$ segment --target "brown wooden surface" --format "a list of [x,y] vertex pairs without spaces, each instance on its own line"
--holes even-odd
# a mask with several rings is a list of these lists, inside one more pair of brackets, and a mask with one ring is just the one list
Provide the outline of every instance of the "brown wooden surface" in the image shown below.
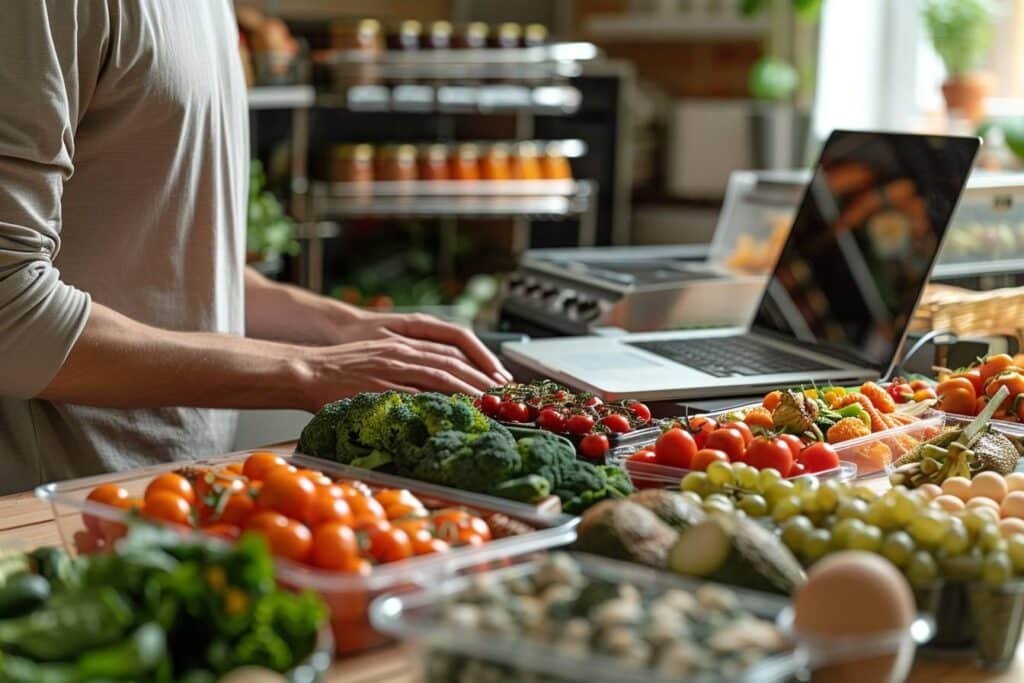
[[[49,504],[39,500],[30,492],[0,498],[0,546],[27,550],[40,545],[59,545],[61,541]],[[382,648],[356,657],[347,658],[337,662],[326,679],[326,683],[415,683],[420,680],[418,669],[418,654],[415,646],[404,644]],[[971,683],[976,682],[1007,683],[1024,681],[1024,648],[1020,649],[1014,666],[1007,672],[992,674],[979,670],[969,663],[925,659],[916,665],[910,678],[910,683]]]

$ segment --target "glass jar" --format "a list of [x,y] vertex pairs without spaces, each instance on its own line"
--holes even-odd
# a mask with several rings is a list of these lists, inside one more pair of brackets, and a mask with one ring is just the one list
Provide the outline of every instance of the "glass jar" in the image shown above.
[[388,35],[388,48],[393,50],[414,51],[419,49],[421,41],[422,29],[422,25],[419,21],[413,20],[406,20],[401,22],[396,33]]
[[466,26],[464,30],[456,34],[453,39],[453,46],[460,49],[481,49],[487,47],[489,32],[489,26],[483,22],[471,22]]
[[357,183],[370,183],[375,179],[374,162],[374,148],[368,144],[346,144],[337,146],[332,150],[330,176],[331,180],[335,181]]
[[526,47],[536,47],[546,44],[548,36],[548,31],[547,27],[541,24],[534,23],[526,26],[524,32],[523,45]]
[[424,147],[421,151],[419,159],[419,175],[422,180],[449,180],[451,176],[449,167],[448,150],[447,146],[443,144],[432,144]]
[[518,143],[515,147],[511,165],[511,178],[519,180],[538,180],[543,178],[537,145],[533,142],[526,141]]
[[380,81],[379,65],[375,61],[385,47],[381,24],[376,19],[362,19],[356,23],[340,21],[332,23],[330,30],[331,46],[334,50],[356,52],[367,56],[367,60],[351,65],[341,77],[345,86],[350,84],[363,85],[371,85]]
[[394,182],[404,182],[418,179],[416,155],[416,148],[412,145],[390,145],[382,148],[377,156],[376,172],[378,180]]
[[545,179],[554,180],[567,180],[572,179],[572,171],[568,160],[562,152],[561,146],[557,143],[550,143],[546,148],[544,156],[541,161],[541,169],[542,175]]
[[450,22],[446,21],[436,21],[431,24],[429,33],[424,35],[423,47],[431,49],[450,49],[452,42],[452,26]]
[[522,28],[519,24],[511,22],[500,23],[493,46],[500,48],[519,48],[522,34]]
[[479,156],[479,149],[477,145],[473,144],[460,144],[457,149],[451,160],[451,177],[456,180],[475,181],[480,179]]
[[501,181],[511,179],[511,173],[509,149],[508,145],[501,143],[495,143],[490,146],[483,158],[481,165],[481,175],[484,180],[497,180]]

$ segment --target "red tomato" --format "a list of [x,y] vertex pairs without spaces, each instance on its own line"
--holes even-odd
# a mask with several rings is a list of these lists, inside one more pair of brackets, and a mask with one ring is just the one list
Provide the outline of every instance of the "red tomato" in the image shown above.
[[494,417],[498,415],[501,404],[501,400],[498,396],[491,394],[484,394],[479,400],[479,407],[482,412],[489,416]]
[[600,419],[600,423],[607,427],[611,431],[615,433],[626,433],[633,430],[626,416],[619,414],[610,414]]
[[726,426],[738,430],[741,434],[743,436],[744,444],[748,446],[750,444],[754,437],[749,425],[742,421],[737,421],[735,422],[730,422],[722,426]]
[[316,493],[316,486],[305,476],[290,472],[285,468],[278,468],[270,473],[265,481],[257,501],[258,505],[262,508],[275,510],[295,520],[305,520],[309,519]]
[[798,436],[790,434],[779,434],[776,438],[786,442],[795,461],[797,458],[798,460],[800,452],[804,449],[804,443]]
[[750,465],[758,469],[775,468],[784,477],[789,475],[794,460],[790,445],[782,439],[771,439],[764,437],[758,437],[753,440],[748,447],[745,454],[745,461]]
[[178,474],[171,472],[166,472],[155,477],[148,485],[145,491],[144,498],[148,498],[154,493],[158,491],[167,491],[183,498],[191,505],[196,504],[196,493],[192,486],[186,478]]
[[718,427],[717,422],[712,418],[704,416],[690,417],[688,422],[684,422],[688,427],[696,442],[698,449],[705,447],[708,436]]
[[549,407],[539,411],[536,422],[539,428],[556,433],[560,433],[565,431],[565,418],[557,409]]
[[585,407],[595,407],[603,404],[603,400],[596,396],[592,395],[585,399],[581,404]]
[[[975,414],[976,406],[979,400],[975,396],[972,388],[969,389],[962,386],[955,386],[953,387],[947,387],[944,393],[939,393],[939,401],[937,405],[938,409],[946,412],[965,415],[971,415]],[[965,380],[959,379],[947,381],[967,382]],[[939,387],[941,391],[943,385],[940,383]]]
[[803,450],[800,455],[799,461],[804,467],[808,473],[814,473],[836,468],[839,464],[839,458],[834,448],[829,444],[822,442],[816,442]]
[[161,521],[184,526],[191,526],[190,518],[192,509],[187,500],[181,496],[166,490],[153,491],[146,499],[141,512],[142,517],[150,520]]
[[627,402],[627,407],[639,422],[644,423],[648,422],[651,418],[651,412],[648,406],[643,403],[636,401]]
[[791,468],[789,473],[789,477],[797,477],[805,475],[807,472],[805,467],[802,463],[798,462],[794,462]]
[[593,429],[594,423],[594,419],[589,415],[578,413],[568,417],[565,423],[565,428],[569,433],[576,434],[587,434]]
[[906,403],[913,398],[914,393],[908,384],[892,382],[886,390],[896,403]]
[[[131,506],[131,500],[127,490],[115,484],[109,483],[100,485],[88,494],[87,500],[92,502],[111,506],[123,510],[128,510]],[[101,519],[89,514],[83,514],[83,523],[93,536],[100,536]]]
[[202,526],[202,531],[208,535],[230,541],[236,540],[241,535],[241,527],[231,524],[219,522]]
[[693,436],[685,430],[678,427],[674,427],[664,432],[658,439],[654,447],[657,463],[664,466],[682,468],[690,468],[692,459],[699,449]]
[[280,456],[271,452],[253,452],[246,460],[243,465],[243,475],[253,481],[263,481],[271,471],[281,466],[286,465],[286,461]]
[[224,504],[218,519],[219,522],[235,526],[244,526],[246,521],[255,509],[255,502],[246,490],[245,492],[236,493],[230,494]]
[[653,464],[657,464],[657,456],[654,450],[648,449],[642,449],[635,452],[628,457],[629,460],[636,462],[641,462]]
[[724,452],[730,461],[739,461],[743,460],[745,449],[745,441],[742,432],[731,425],[719,428],[712,432],[706,439],[705,448]]
[[312,537],[313,541],[310,561],[313,565],[324,569],[341,570],[358,558],[358,542],[355,532],[347,525],[336,522],[328,522],[319,525],[314,528]]
[[691,461],[689,469],[697,471],[705,471],[710,463],[716,461],[729,462],[729,458],[725,452],[715,449],[705,448],[696,452]]
[[502,421],[511,422],[525,422],[529,421],[529,412],[526,404],[513,400],[502,401],[500,406],[498,415]]
[[610,446],[608,438],[605,434],[588,434],[581,439],[579,446],[580,453],[587,459],[596,460],[603,458]]
[[313,547],[312,535],[308,527],[296,520],[288,519],[284,526],[272,526],[267,534],[268,544],[273,555],[301,563],[307,562]]

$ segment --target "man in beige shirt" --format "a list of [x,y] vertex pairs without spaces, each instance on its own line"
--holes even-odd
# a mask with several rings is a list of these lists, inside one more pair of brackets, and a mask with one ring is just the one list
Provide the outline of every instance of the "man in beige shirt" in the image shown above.
[[236,28],[229,0],[32,0],[6,3],[0,27],[0,493],[21,490],[45,481],[221,452],[231,446],[236,417],[228,408],[296,408],[314,411],[330,400],[362,391],[392,389],[477,393],[510,377],[471,333],[426,317],[369,314],[292,287],[272,283],[244,267],[248,126],[245,87],[236,50]]

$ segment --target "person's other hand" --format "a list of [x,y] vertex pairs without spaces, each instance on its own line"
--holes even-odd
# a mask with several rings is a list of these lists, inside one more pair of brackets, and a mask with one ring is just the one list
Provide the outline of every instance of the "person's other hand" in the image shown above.
[[364,313],[337,328],[338,342],[343,343],[362,341],[403,339],[416,343],[415,348],[434,355],[447,356],[472,366],[498,384],[504,384],[512,380],[512,376],[497,359],[471,331],[423,314]]
[[351,342],[334,346],[305,348],[303,361],[306,372],[304,399],[305,409],[315,412],[328,402],[359,393],[391,390],[411,392],[436,391],[448,394],[461,393],[474,396],[502,383],[480,371],[461,354],[453,352],[453,347],[440,343],[393,334],[382,338]]

